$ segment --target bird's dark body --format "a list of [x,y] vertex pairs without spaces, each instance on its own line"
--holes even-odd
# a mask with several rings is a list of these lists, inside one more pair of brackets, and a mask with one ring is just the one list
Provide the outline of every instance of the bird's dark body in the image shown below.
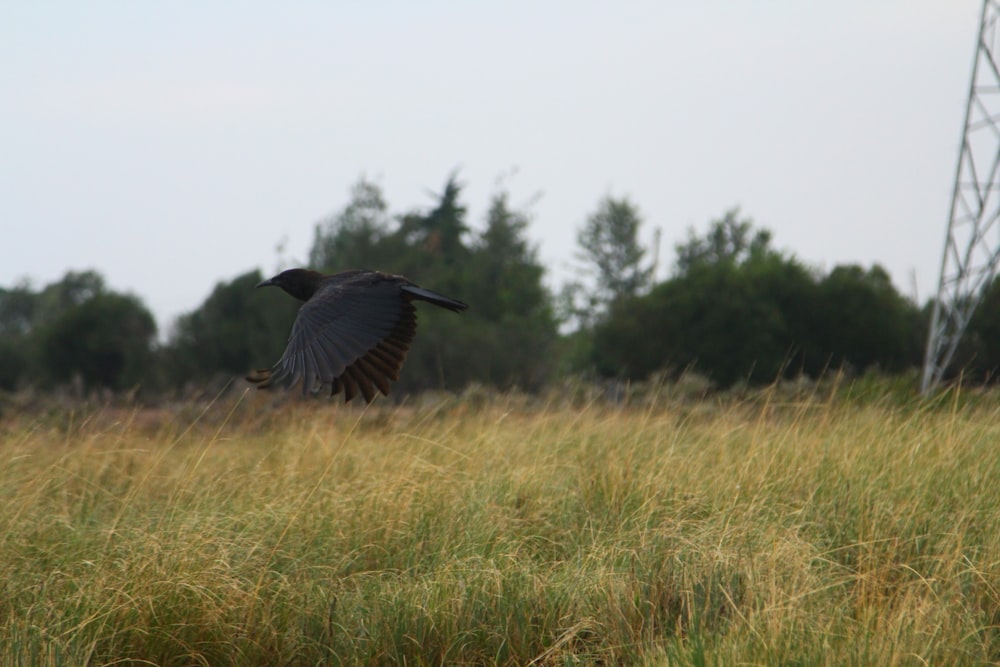
[[468,308],[465,303],[422,288],[400,276],[370,270],[352,270],[330,275],[303,269],[291,269],[261,283],[257,287],[273,285],[304,302],[297,315],[284,354],[271,369],[257,371],[247,379],[263,388],[275,385],[291,386],[301,380],[304,393],[315,393],[327,389],[332,396],[343,390],[347,402],[359,393],[369,403],[378,391],[388,396],[391,382],[396,381],[416,331],[416,311],[412,301],[422,300],[458,313]]

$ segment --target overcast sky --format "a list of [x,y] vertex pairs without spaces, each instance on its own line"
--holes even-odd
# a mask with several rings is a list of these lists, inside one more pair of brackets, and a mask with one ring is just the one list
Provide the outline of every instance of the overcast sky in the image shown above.
[[289,259],[306,259],[316,223],[345,205],[349,188],[364,173],[382,185],[393,213],[428,207],[455,167],[464,183],[472,227],[481,227],[490,195],[503,176],[515,204],[533,201],[531,234],[556,286],[569,275],[576,230],[603,195],[629,196],[645,214],[645,240],[662,227],[661,278],[668,273],[674,244],[734,206],[774,233],[775,244],[821,270],[846,262],[884,264],[901,291],[924,301],[935,291],[982,1],[978,0],[719,0],[441,2],[423,1],[88,3],[51,0],[0,4],[0,287],[28,277],[37,288],[71,270],[100,270],[114,289],[135,292],[153,310],[164,332],[176,315],[196,308],[216,283],[257,267],[270,274],[278,265],[277,244]]

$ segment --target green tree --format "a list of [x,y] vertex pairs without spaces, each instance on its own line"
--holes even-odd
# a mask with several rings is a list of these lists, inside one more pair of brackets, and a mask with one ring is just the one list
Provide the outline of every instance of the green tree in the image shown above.
[[469,250],[466,241],[469,231],[466,221],[467,209],[460,200],[463,186],[457,179],[457,174],[453,173],[446,182],[443,190],[437,199],[437,203],[427,214],[411,213],[401,218],[398,234],[411,249],[418,250],[423,261],[431,260],[446,268],[446,272],[453,272],[468,260]]
[[420,284],[472,304],[471,310],[459,316],[432,308],[419,308],[420,330],[414,341],[397,387],[397,393],[404,394],[430,389],[461,389],[476,374],[474,356],[477,340],[475,301],[470,295],[474,281],[471,277],[473,266],[466,206],[462,200],[463,186],[452,173],[430,208],[425,211],[412,211],[400,217],[398,225],[391,238],[401,249],[393,270]]
[[[602,374],[641,378],[657,370],[679,371],[693,366],[723,388],[737,381],[760,383],[803,373],[816,377],[830,368],[848,367],[860,371],[875,368],[895,373],[919,364],[923,318],[915,306],[897,293],[885,271],[877,266],[867,271],[857,266],[839,267],[822,279],[800,263],[769,248],[769,237],[748,228],[742,238],[762,239],[751,253],[750,244],[732,243],[726,253],[703,253],[685,269],[647,294],[615,305],[608,319],[594,330],[593,363]],[[687,247],[708,247],[706,239],[696,239]]]
[[640,378],[659,370],[681,371],[693,366],[724,387],[738,380],[761,378],[772,381],[790,362],[793,332],[783,316],[782,302],[801,303],[811,280],[807,270],[771,249],[769,231],[754,230],[752,220],[739,220],[737,208],[711,223],[704,237],[689,231],[687,243],[676,246],[678,270],[673,278],[654,287],[649,294],[622,300],[611,309],[608,318],[596,327],[589,356],[599,373]]
[[223,377],[241,376],[255,368],[265,368],[277,361],[283,350],[299,304],[278,290],[256,290],[255,285],[264,279],[259,269],[241,275],[230,281],[218,283],[204,302],[195,310],[177,319],[165,352],[170,381],[176,386]]
[[678,273],[683,275],[700,266],[710,266],[724,264],[739,265],[753,258],[775,253],[771,246],[771,232],[765,229],[755,229],[751,218],[740,219],[740,211],[738,207],[725,212],[723,217],[711,222],[709,230],[704,236],[698,236],[693,229],[689,229],[687,242],[676,246],[677,259],[676,264]]
[[22,384],[27,384],[35,353],[35,347],[31,334],[38,304],[38,294],[32,291],[29,283],[25,281],[10,288],[0,288],[0,389],[12,391]]
[[803,373],[816,376],[831,367],[847,366],[860,371],[874,367],[894,373],[919,364],[923,320],[916,307],[896,292],[886,271],[876,266],[866,271],[858,266],[838,267],[823,279],[791,257],[771,249],[771,233],[755,228],[749,219],[740,220],[735,209],[713,222],[703,238],[690,233],[687,243],[678,246],[678,271],[671,279],[655,287],[649,294],[616,302],[607,319],[595,328],[591,353],[592,363],[601,374],[641,378],[657,370],[696,368],[723,387],[742,380],[758,383]]
[[530,317],[551,318],[551,306],[548,293],[543,284],[545,270],[538,258],[537,249],[530,244],[526,237],[529,221],[527,213],[510,208],[508,192],[501,191],[493,195],[486,217],[486,227],[472,244],[472,265],[476,275],[474,298],[477,316],[488,321],[499,322],[513,314],[522,314]]
[[687,274],[675,277],[657,286],[648,294],[618,303],[606,320],[596,328],[593,355],[595,368],[604,375],[622,375],[639,379],[659,370],[681,371],[692,367],[707,375],[719,386],[728,386],[738,381],[773,382],[791,363],[794,350],[789,325],[777,294],[769,288],[781,283],[781,278],[808,281],[809,273],[795,265],[770,262],[737,266],[727,263],[702,266]]
[[352,191],[352,199],[344,211],[318,230],[311,256],[315,268],[338,270],[359,264],[339,258],[357,256],[377,258],[367,267],[404,275],[419,284],[470,303],[470,310],[460,316],[433,308],[418,308],[420,325],[394,393],[398,395],[429,389],[460,389],[472,381],[503,387],[518,386],[534,389],[547,380],[554,365],[552,351],[557,335],[550,296],[543,283],[544,270],[526,237],[529,215],[511,207],[505,191],[494,195],[482,231],[473,233],[467,223],[468,210],[463,200],[463,186],[453,173],[429,207],[393,219],[378,188],[363,182]]
[[858,370],[876,368],[888,372],[897,372],[920,365],[922,352],[921,318],[919,309],[896,290],[888,273],[880,266],[876,265],[867,270],[857,265],[836,266],[818,285],[816,301],[813,309],[818,322],[816,330],[822,348],[828,356],[828,363],[837,367],[845,365]]
[[578,259],[583,262],[585,271],[593,276],[595,283],[591,289],[584,288],[582,283],[571,283],[565,291],[563,298],[568,310],[585,326],[595,321],[615,301],[637,295],[649,285],[653,269],[643,264],[644,250],[637,239],[642,220],[638,208],[627,198],[615,199],[609,195],[600,201],[595,212],[590,215],[577,235]]
[[119,390],[142,384],[147,387],[156,382],[154,348],[156,325],[153,317],[137,297],[108,290],[102,275],[92,270],[68,272],[59,280],[35,293],[26,281],[9,289],[0,289],[0,387],[8,390],[30,385],[63,383],[79,379],[88,387],[102,387]]
[[81,302],[70,305],[43,325],[39,333],[41,363],[47,378],[59,384],[80,378],[87,387],[102,387],[117,390],[133,387],[151,379],[153,367],[153,345],[156,333],[155,320],[137,297],[103,291],[85,292]]
[[16,389],[27,380],[29,365],[28,358],[24,355],[28,347],[25,341],[4,335],[0,335],[0,390],[11,391]]
[[38,305],[38,296],[31,288],[27,280],[10,288],[0,288],[0,336],[20,336],[29,333],[35,320],[35,315]]
[[511,209],[508,192],[500,191],[493,195],[486,218],[486,227],[471,245],[471,259],[464,283],[466,297],[475,305],[468,313],[466,328],[469,335],[468,361],[462,366],[470,371],[466,381],[473,380],[502,387],[518,386],[535,390],[547,382],[555,368],[553,351],[558,335],[551,297],[543,282],[544,269],[537,257],[537,251],[525,238],[530,218],[525,212]]
[[[947,372],[949,377],[954,378],[960,375],[965,379],[979,382],[994,383],[1000,380],[1000,279],[995,277],[983,289],[980,303],[976,307]],[[932,306],[931,301],[925,309],[929,312]]]
[[362,177],[351,189],[349,202],[341,212],[316,226],[314,239],[309,258],[309,265],[321,271],[333,272],[354,268],[377,269],[390,266],[401,253],[401,246],[393,241],[390,235],[390,220],[387,203],[380,186]]
[[33,326],[37,326],[53,319],[72,307],[77,306],[106,291],[105,280],[101,274],[93,270],[69,271],[57,282],[49,284],[38,294],[37,301],[33,317]]

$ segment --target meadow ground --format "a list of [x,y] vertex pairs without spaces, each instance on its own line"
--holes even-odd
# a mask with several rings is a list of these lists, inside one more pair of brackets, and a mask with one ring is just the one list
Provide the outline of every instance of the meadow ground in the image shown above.
[[365,410],[240,393],[203,405],[166,410],[85,409],[8,416],[0,424],[0,665],[639,664],[911,665],[1000,662],[1000,400],[951,396],[934,402],[844,398],[843,392],[781,398],[776,390],[749,397],[692,401],[663,394],[621,404],[566,400],[534,401],[518,396],[452,398],[395,407],[384,401]]

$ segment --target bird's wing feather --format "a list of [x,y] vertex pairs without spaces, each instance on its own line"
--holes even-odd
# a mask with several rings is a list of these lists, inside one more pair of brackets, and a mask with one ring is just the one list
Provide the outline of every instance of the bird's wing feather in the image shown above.
[[389,381],[398,379],[398,373],[415,332],[416,319],[414,306],[400,296],[400,282],[375,274],[326,283],[300,308],[283,355],[261,381],[261,387],[276,384],[293,385],[302,379],[304,394],[328,387],[333,395],[343,389],[347,401],[360,392],[367,402],[373,400],[376,390],[388,395]]

